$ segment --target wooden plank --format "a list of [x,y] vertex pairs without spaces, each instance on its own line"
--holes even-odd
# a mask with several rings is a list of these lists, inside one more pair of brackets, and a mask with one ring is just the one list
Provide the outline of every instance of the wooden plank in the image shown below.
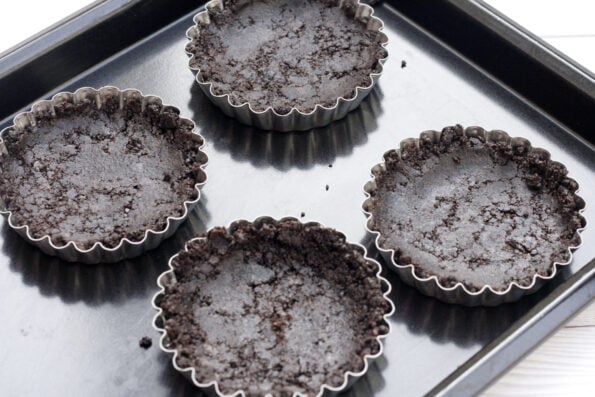
[[589,305],[570,320],[566,325],[568,327],[576,327],[591,326],[595,326],[595,304],[593,302]]
[[482,397],[527,396],[595,396],[595,299],[590,304],[564,326],[558,330],[543,343],[531,352],[497,380],[482,393]]

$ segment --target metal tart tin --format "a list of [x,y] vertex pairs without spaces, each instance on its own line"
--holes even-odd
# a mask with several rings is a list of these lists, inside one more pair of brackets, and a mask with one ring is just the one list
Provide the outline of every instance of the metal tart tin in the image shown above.
[[[156,281],[161,290],[152,298],[152,305],[158,312],[153,320],[153,326],[161,335],[159,345],[161,350],[171,355],[173,367],[182,374],[207,395],[223,397],[228,396],[246,396],[246,392],[242,390],[235,391],[231,394],[226,394],[221,391],[218,382],[214,380],[197,379],[195,367],[182,367],[177,364],[178,350],[170,346],[170,341],[165,326],[165,320],[163,311],[160,305],[165,295],[165,287],[177,283],[172,263],[181,254],[179,253],[170,258],[168,263],[169,269],[160,275]],[[357,254],[365,258],[366,262],[377,268],[376,276],[382,287],[382,297],[388,304],[389,308],[382,317],[388,329],[386,333],[373,336],[379,347],[379,352],[366,354],[363,358],[364,364],[363,368],[358,372],[346,371],[343,376],[343,382],[339,387],[323,384],[316,395],[317,397],[333,395],[349,388],[358,379],[364,375],[373,361],[383,354],[383,345],[382,340],[388,336],[392,330],[388,318],[395,312],[395,307],[389,296],[392,288],[389,282],[381,276],[381,267],[379,263],[368,257],[366,249],[359,244],[345,242],[345,237],[342,233],[329,229],[338,234],[343,242]],[[258,228],[269,225],[287,221],[306,227],[326,227],[316,222],[301,223],[295,218],[289,217],[278,220],[266,216],[255,219],[253,223],[245,220],[234,220],[226,230],[233,232],[241,225],[251,223]],[[186,244],[183,251],[188,251],[188,245],[197,240],[206,240],[208,233],[190,240]],[[295,392],[292,397],[305,396],[301,393]]]
[[[198,84],[207,97],[227,115],[235,118],[245,125],[252,125],[263,130],[286,131],[303,131],[327,125],[346,116],[349,112],[357,108],[360,104],[373,89],[382,72],[382,67],[388,56],[378,59],[379,71],[370,73],[370,85],[354,87],[352,98],[339,97],[333,106],[325,106],[318,103],[311,112],[303,112],[294,106],[287,114],[280,114],[270,107],[263,111],[254,110],[251,104],[247,102],[237,105],[232,103],[228,93],[219,95],[214,92],[212,83],[205,80],[199,68],[191,66],[190,62],[194,56],[190,51],[189,46],[200,34],[201,26],[210,24],[210,15],[225,8],[225,0],[211,0],[206,5],[206,9],[196,15],[193,20],[195,25],[187,30],[186,35],[190,42],[186,47],[186,53],[190,57],[189,66],[195,75]],[[384,25],[381,19],[373,16],[374,11],[372,7],[357,0],[343,0],[338,2],[342,8],[356,7],[355,18],[367,24],[367,30],[378,32],[381,36],[381,47],[385,48],[389,38],[382,32]]]
[[[561,269],[572,261],[572,252],[581,245],[580,233],[586,226],[586,221],[582,215],[585,204],[582,198],[574,193],[573,197],[582,226],[575,231],[574,239],[578,244],[567,247],[568,255],[568,260],[564,262],[553,262],[547,275],[543,275],[536,272],[528,285],[522,285],[512,281],[505,290],[498,290],[489,285],[485,285],[476,291],[471,291],[460,281],[452,286],[444,286],[436,275],[422,277],[416,273],[414,263],[399,263],[396,258],[395,249],[387,247],[380,242],[381,233],[374,228],[374,218],[372,211],[377,190],[376,177],[387,172],[386,160],[372,167],[372,179],[365,184],[364,191],[366,198],[363,204],[363,210],[366,216],[366,230],[373,235],[376,247],[390,269],[396,272],[402,281],[416,288],[424,294],[438,299],[447,303],[460,304],[466,306],[495,306],[503,303],[516,301],[526,295],[536,292],[549,280],[555,277]],[[518,137],[511,138],[506,132],[500,130],[486,131],[480,127],[469,127],[463,130],[461,126],[456,126],[467,139],[474,139],[486,145],[503,145],[516,155],[521,156],[528,156],[532,153],[537,154],[543,161],[550,162],[550,154],[546,150],[532,147],[529,141],[524,138]],[[438,144],[443,133],[431,130],[422,132],[419,139],[411,138],[403,140],[400,144],[400,148],[387,151],[384,155],[385,160],[391,158],[401,158],[405,147],[415,147],[419,148],[421,144]],[[578,184],[572,178],[564,177],[564,183],[569,186],[575,186],[578,190]],[[566,169],[561,163],[556,164],[566,173]]]
[[[35,129],[37,117],[46,117],[59,118],[54,107],[58,105],[66,109],[65,113],[69,112],[78,105],[87,104],[93,104],[99,109],[105,109],[110,107],[110,112],[136,111],[142,114],[148,106],[159,109],[159,114],[176,124],[178,128],[182,128],[192,131],[192,139],[200,144],[200,172],[202,176],[201,181],[194,186],[196,198],[183,201],[180,205],[184,210],[180,216],[169,216],[166,220],[166,227],[162,230],[147,229],[142,239],[138,240],[132,240],[125,237],[114,247],[107,247],[101,242],[96,242],[91,248],[85,249],[78,246],[74,241],[70,241],[63,245],[56,244],[47,234],[37,238],[32,236],[28,225],[17,225],[13,223],[12,212],[6,208],[2,201],[0,209],[0,213],[7,217],[8,225],[31,244],[39,248],[46,254],[58,257],[66,261],[90,264],[103,263],[111,263],[138,256],[148,250],[155,248],[164,240],[171,236],[184,221],[200,199],[200,192],[199,187],[206,183],[206,175],[203,169],[207,161],[207,157],[202,150],[204,143],[204,138],[194,131],[194,124],[191,120],[179,117],[179,109],[172,106],[164,105],[160,97],[149,95],[145,96],[140,91],[133,89],[121,90],[115,87],[108,86],[97,89],[86,87],[80,88],[73,93],[69,92],[56,93],[51,100],[44,100],[34,103],[29,111],[18,114],[14,119],[13,125],[6,128],[0,133],[0,151],[2,156],[9,156],[2,137],[12,131],[25,131],[29,129]],[[139,103],[140,100],[141,105],[138,109],[133,106],[128,106],[129,102]]]

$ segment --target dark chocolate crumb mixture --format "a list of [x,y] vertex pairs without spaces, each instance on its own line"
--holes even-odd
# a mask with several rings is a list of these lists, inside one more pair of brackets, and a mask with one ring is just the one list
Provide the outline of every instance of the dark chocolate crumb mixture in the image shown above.
[[388,326],[382,316],[390,310],[388,302],[383,298],[380,282],[376,276],[377,266],[365,260],[361,252],[348,245],[338,232],[318,226],[305,226],[294,220],[258,224],[243,223],[231,233],[224,228],[216,228],[209,232],[206,240],[196,240],[172,262],[177,283],[167,286],[161,305],[165,319],[165,328],[172,347],[178,351],[178,366],[195,367],[200,382],[218,381],[222,393],[230,394],[243,389],[247,396],[290,396],[298,392],[308,396],[316,396],[323,384],[341,386],[345,372],[363,370],[365,354],[377,353],[380,347],[376,336],[388,333]]
[[387,172],[376,173],[377,191],[373,193],[372,203],[369,209],[373,214],[373,229],[381,232],[380,245],[396,250],[395,260],[400,264],[414,263],[416,274],[421,277],[437,275],[442,285],[451,286],[460,281],[470,290],[477,290],[487,284],[498,290],[506,289],[512,281],[525,285],[530,284],[534,274],[549,275],[555,262],[565,262],[569,257],[568,248],[579,244],[578,229],[585,224],[578,211],[585,205],[582,199],[574,194],[578,187],[575,181],[566,177],[567,171],[562,164],[544,159],[536,150],[527,156],[528,144],[514,151],[510,145],[487,143],[483,137],[465,137],[462,127],[456,126],[443,129],[439,143],[421,139],[419,147],[407,145],[400,156],[394,150],[385,155]]
[[149,349],[152,345],[152,340],[150,337],[146,336],[145,336],[141,338],[139,342],[139,346],[144,349]]
[[147,229],[162,230],[166,227],[166,217],[183,215],[183,201],[197,198],[194,184],[204,181],[205,175],[200,166],[206,162],[206,156],[199,149],[203,141],[191,138],[191,126],[181,122],[177,114],[172,111],[161,112],[158,107],[149,105],[140,115],[140,100],[128,102],[124,111],[106,105],[99,111],[93,105],[65,103],[55,106],[57,116],[37,116],[37,125],[24,130],[10,129],[3,137],[9,154],[0,157],[0,194],[16,225],[28,225],[32,236],[38,238],[48,234],[55,245],[63,245],[73,240],[79,248],[91,248],[95,242],[101,242],[108,247],[116,247],[123,237],[139,242]]
[[338,97],[353,98],[357,86],[368,87],[371,83],[370,74],[380,72],[381,66],[378,61],[386,57],[386,51],[381,46],[383,34],[366,29],[366,23],[355,19],[356,0],[346,0],[344,7],[339,9],[337,0],[286,0],[270,1],[262,0],[246,1],[230,0],[224,2],[224,10],[210,10],[210,24],[201,27],[200,35],[186,46],[187,51],[195,56],[190,61],[191,68],[200,68],[204,81],[213,83],[213,90],[217,95],[230,94],[231,103],[238,105],[248,102],[255,111],[263,111],[269,107],[281,114],[287,114],[294,106],[303,112],[312,111],[317,103],[333,107]]

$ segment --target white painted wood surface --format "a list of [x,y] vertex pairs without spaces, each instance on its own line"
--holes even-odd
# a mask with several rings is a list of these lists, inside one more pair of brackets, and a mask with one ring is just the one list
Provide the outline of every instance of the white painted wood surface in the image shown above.
[[499,378],[482,393],[482,397],[527,396],[595,396],[595,299],[580,312]]
[[[595,327],[595,301],[594,301],[581,312],[574,317],[568,322],[567,327],[571,328],[576,327]],[[594,375],[595,378],[595,372]]]
[[595,1],[591,0],[483,0],[507,16],[590,70],[595,72]]
[[57,1],[33,0],[0,0],[0,53],[19,44],[32,36],[58,22],[88,5],[94,2],[94,0],[61,0]]

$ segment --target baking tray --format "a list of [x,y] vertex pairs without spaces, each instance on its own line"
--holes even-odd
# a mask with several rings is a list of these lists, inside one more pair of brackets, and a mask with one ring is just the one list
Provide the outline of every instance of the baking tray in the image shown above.
[[172,239],[140,258],[113,265],[88,266],[64,263],[29,246],[3,223],[0,230],[0,395],[77,395],[94,396],[117,395],[175,396],[197,395],[196,389],[170,366],[169,359],[154,346],[148,350],[139,349],[138,340],[145,335],[158,339],[150,324],[154,313],[149,300],[157,290],[156,277],[167,268],[167,258],[182,247],[184,241],[214,225],[225,225],[237,218],[252,219],[264,214],[278,217],[305,214],[304,220],[316,220],[345,232],[349,240],[372,246],[366,234],[361,206],[371,166],[379,162],[384,151],[424,130],[458,123],[502,130],[529,138],[534,145],[549,149],[553,159],[566,164],[588,206],[583,214],[592,225],[582,233],[584,244],[575,254],[573,263],[537,294],[494,308],[468,308],[444,304],[423,296],[386,272],[394,287],[393,298],[398,308],[391,320],[394,331],[386,341],[386,353],[346,395],[383,397],[430,394],[467,395],[477,392],[595,295],[595,256],[593,219],[595,159],[590,133],[595,130],[592,111],[595,107],[593,76],[478,1],[387,1],[375,3],[376,14],[384,19],[389,40],[389,59],[378,87],[356,112],[326,128],[300,133],[270,133],[243,126],[221,114],[200,92],[187,65],[185,32],[199,8],[194,1],[138,0],[100,1],[56,27],[4,55],[0,60],[0,127],[7,126],[15,112],[58,91],[109,84],[155,94],[181,109],[184,116],[193,118],[207,142],[209,180],[198,208]]

